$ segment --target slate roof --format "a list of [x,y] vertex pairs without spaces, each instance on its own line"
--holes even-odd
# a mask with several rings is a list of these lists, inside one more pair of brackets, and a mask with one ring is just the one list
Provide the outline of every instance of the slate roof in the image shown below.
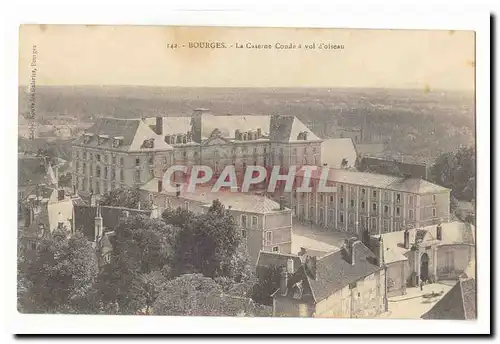
[[298,255],[270,252],[264,251],[260,251],[258,257],[257,262],[257,266],[264,267],[268,268],[273,266],[278,267],[286,267],[287,265],[288,259],[292,259],[294,263],[294,272],[299,269],[302,263]]
[[[337,169],[326,167],[322,167],[312,172],[311,177],[313,179],[319,179],[323,168],[328,168],[328,181],[376,188],[413,193],[417,194],[436,193],[447,191],[449,191],[449,189],[440,186],[421,179],[399,177],[395,176],[364,172],[350,171],[342,169]],[[295,176],[302,176],[305,170],[298,170]]]
[[[174,148],[166,143],[163,136],[157,135],[144,120],[139,119],[99,118],[92,127],[91,126],[86,132],[93,135],[88,143],[84,142],[84,134],[74,141],[73,144],[78,145],[82,145],[95,148],[99,147],[124,151],[145,151],[170,150]],[[113,137],[121,137],[123,142],[116,148],[112,147]],[[154,139],[154,148],[147,148],[143,147],[144,141],[148,139]],[[107,135],[108,139],[99,145],[98,140],[99,135]]]
[[[94,233],[95,225],[94,221],[96,216],[97,208],[89,205],[74,205],[74,218],[75,230],[82,232],[86,238],[92,241],[96,238]],[[110,230],[114,230],[119,223],[121,215],[123,211],[129,211],[129,216],[138,215],[143,215],[149,217],[151,216],[151,210],[144,210],[132,209],[121,207],[101,206],[101,215],[103,219],[103,227]]]
[[376,264],[376,257],[372,251],[360,242],[355,242],[354,249],[355,264],[353,265],[349,262],[349,258],[345,249],[340,249],[317,260],[316,271],[316,279],[309,279],[308,281],[316,301],[319,302],[327,298],[335,292],[351,283],[357,281],[378,271],[383,269]]
[[[279,203],[267,197],[248,193],[226,191],[212,192],[210,187],[197,186],[193,192],[185,191],[187,187],[187,184],[181,184],[181,192],[179,198],[203,203],[202,206],[211,207],[213,200],[219,200],[223,205],[227,207],[231,206],[232,210],[261,214],[272,213],[279,211]],[[139,189],[150,192],[157,192],[158,179],[155,178],[144,185]],[[162,193],[174,197],[176,193],[170,193],[162,190]]]
[[391,174],[398,173],[405,173],[409,174],[412,178],[419,178],[426,179],[428,171],[426,164],[411,163],[387,159],[378,158],[374,157],[364,157],[361,161],[360,166],[360,170],[369,169],[377,173]]
[[436,319],[459,320],[472,320],[476,319],[476,284],[475,279],[471,278],[467,279],[462,279],[457,282],[448,293],[441,298],[430,310],[421,317],[423,319]]
[[328,167],[337,169],[341,168],[341,164],[343,159],[345,159],[349,162],[347,167],[354,167],[357,157],[357,152],[354,144],[351,138],[337,138],[333,139],[324,140],[321,144],[321,155],[322,165],[326,163]]

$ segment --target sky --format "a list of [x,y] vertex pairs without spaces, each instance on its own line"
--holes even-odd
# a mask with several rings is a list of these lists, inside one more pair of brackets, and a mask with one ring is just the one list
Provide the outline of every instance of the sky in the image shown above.
[[[19,85],[29,85],[32,73],[33,48],[36,44],[36,85],[128,85],[151,86],[214,87],[318,87],[407,88],[440,89],[474,91],[474,31],[394,30],[261,28],[181,27],[155,26],[96,26],[74,25],[22,25],[20,29],[19,76]],[[236,49],[237,44],[302,44],[302,48],[286,50],[272,49]],[[181,48],[183,43],[187,46],[189,42],[224,42],[228,49],[195,49]],[[318,50],[319,43],[343,44],[344,50]],[[316,43],[316,49],[306,50],[303,45]],[[168,44],[179,44],[177,49],[167,48]]]

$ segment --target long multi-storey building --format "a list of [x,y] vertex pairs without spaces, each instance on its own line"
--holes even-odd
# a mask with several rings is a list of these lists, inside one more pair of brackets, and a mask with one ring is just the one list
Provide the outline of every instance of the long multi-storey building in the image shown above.
[[[228,164],[236,167],[238,177],[242,177],[246,166],[255,165],[270,167],[276,165],[284,166],[311,164],[319,165],[321,161],[321,140],[301,122],[296,117],[275,115],[269,116],[216,116],[203,109],[196,109],[191,117],[157,117],[137,119],[123,119],[101,118],[79,138],[73,143],[73,185],[81,192],[101,194],[115,188],[140,186],[154,178],[161,178],[164,171],[171,165],[183,165],[189,168],[193,165],[207,165],[214,170],[214,178]],[[179,171],[174,177],[178,182],[187,176]]]
[[[287,201],[293,210],[298,219],[311,222],[332,229],[360,234],[367,228],[372,234],[379,234],[388,232],[399,231],[405,228],[417,228],[450,221],[450,194],[451,190],[418,178],[407,178],[338,169],[328,169],[325,182],[326,187],[334,187],[331,192],[317,192],[323,170],[319,169],[312,172],[311,179],[312,192],[307,193],[293,192],[288,195]],[[303,171],[299,171],[296,176],[295,185],[302,185],[304,181]]]

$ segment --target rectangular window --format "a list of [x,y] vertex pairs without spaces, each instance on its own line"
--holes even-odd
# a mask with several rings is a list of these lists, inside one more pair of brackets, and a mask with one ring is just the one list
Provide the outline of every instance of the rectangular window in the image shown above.
[[279,253],[279,247],[278,246],[274,246],[272,249],[273,252],[278,253]]
[[103,178],[106,179],[107,179],[108,173],[108,168],[106,165],[104,168],[104,174]]
[[398,193],[396,195],[396,202],[397,204],[401,203],[401,195],[402,194]]
[[257,227],[258,223],[258,217],[256,216],[252,216],[252,227],[255,228]]
[[432,201],[435,202],[436,202],[436,195],[432,195]]
[[396,216],[398,216],[399,218],[400,214],[400,207],[396,207]]
[[348,218],[348,223],[349,225],[353,225],[354,223],[354,215],[353,213],[349,213]]
[[116,165],[116,156],[114,153],[112,156],[112,165]]
[[389,201],[389,193],[388,192],[384,192],[384,201]]
[[401,228],[401,223],[399,221],[395,221],[397,222],[394,222],[394,231],[399,231]]
[[413,212],[414,211],[410,209],[409,212],[409,218],[412,219],[413,219],[413,214],[414,216]]
[[140,182],[141,180],[141,172],[140,170],[136,170],[135,175],[135,180],[136,182]]
[[361,191],[362,196],[365,196],[366,194],[366,189],[364,188],[362,188]]
[[149,165],[153,165],[154,161],[154,156],[150,156],[149,155],[148,160]]
[[332,196],[334,195],[330,196],[330,202],[333,202],[334,200],[334,196]]
[[100,154],[96,154],[96,161],[99,162],[101,161],[100,156]]
[[120,170],[120,181],[123,182],[124,180],[124,170],[122,167]]
[[365,209],[365,203],[363,200],[361,203],[361,209]]
[[136,158],[135,163],[136,166],[140,166],[140,158]]
[[243,228],[246,228],[247,226],[247,216],[245,215],[241,215],[241,224]]
[[340,199],[340,204],[343,204],[344,203],[344,199],[342,196]]
[[344,192],[344,185],[340,185],[340,191],[343,192]]
[[352,208],[354,208],[355,204],[354,200],[350,200],[351,209]]
[[377,196],[377,191],[375,190],[372,192],[373,198],[376,198]]
[[408,199],[408,203],[409,205],[413,205],[413,197],[411,194]]
[[351,195],[354,194],[354,187],[350,187],[350,191]]
[[265,231],[265,245],[267,246],[271,244],[272,242],[272,233],[271,231],[267,231],[266,233]]
[[339,214],[339,222],[343,224],[344,222],[344,214],[345,213],[341,212]]
[[389,230],[389,220],[384,220],[383,222],[384,228],[384,232],[388,232]]
[[384,214],[387,215],[389,214],[389,208],[386,204],[384,207]]
[[246,230],[242,229],[241,232],[241,236],[242,238],[246,238],[247,236]]
[[432,216],[435,217],[436,217],[436,208],[433,208],[432,211]]
[[108,161],[108,156],[107,155],[103,155],[103,159],[104,163],[107,163]]
[[372,203],[372,210],[375,211],[377,210],[377,203]]
[[373,217],[371,219],[371,229],[372,231],[376,231],[377,229],[377,218]]

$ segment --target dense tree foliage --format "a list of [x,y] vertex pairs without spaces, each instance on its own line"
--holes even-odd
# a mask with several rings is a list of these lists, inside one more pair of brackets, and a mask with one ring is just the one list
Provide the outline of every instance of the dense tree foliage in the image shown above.
[[436,160],[430,171],[430,176],[431,180],[440,185],[452,189],[452,194],[456,199],[464,201],[470,201],[474,199],[476,191],[475,186],[476,181],[475,160],[475,149],[471,147],[467,148],[461,148],[454,152],[441,154]]
[[19,263],[20,291],[20,311],[28,313],[90,313],[95,312],[93,298],[93,286],[98,273],[98,269],[96,257],[92,244],[81,235],[77,234],[68,239],[65,232],[55,231],[52,240],[47,240],[40,243],[37,251],[32,258]]
[[231,262],[239,244],[239,237],[236,231],[236,224],[232,216],[219,201],[214,201],[206,214],[189,214],[180,210],[164,214],[167,223],[175,223],[180,229],[176,239],[175,254],[173,265],[176,275],[187,273],[201,273],[205,276],[211,277],[220,276],[225,276],[230,272],[220,270],[222,265],[231,266]]
[[152,208],[152,202],[148,201],[141,200],[140,192],[138,189],[122,188],[118,188],[110,191],[103,196],[100,201],[100,205],[111,206],[116,206],[129,208],[134,209],[138,209],[140,206],[140,209],[149,210]]
[[265,273],[254,286],[252,292],[252,299],[256,302],[265,305],[272,305],[272,301],[271,294],[275,292],[279,288],[280,274],[280,268],[275,266],[269,266]]
[[134,314],[143,307],[138,304],[139,300],[144,300],[144,295],[138,286],[151,273],[169,271],[164,266],[169,266],[172,258],[175,233],[175,229],[171,226],[166,225],[162,220],[148,218],[144,216],[131,216],[121,223],[116,229],[111,261],[101,272],[97,286],[103,305],[110,304],[116,304],[120,314]]
[[215,302],[223,292],[221,286],[216,283],[212,278],[206,277],[201,274],[185,274],[166,283],[162,292],[158,297],[152,308],[154,315],[182,315],[209,316],[224,315],[219,308],[224,305]]

